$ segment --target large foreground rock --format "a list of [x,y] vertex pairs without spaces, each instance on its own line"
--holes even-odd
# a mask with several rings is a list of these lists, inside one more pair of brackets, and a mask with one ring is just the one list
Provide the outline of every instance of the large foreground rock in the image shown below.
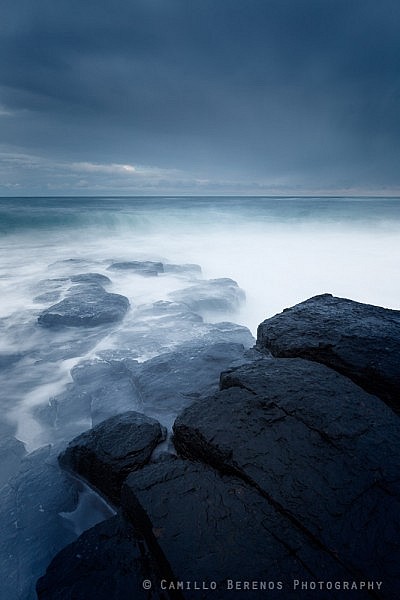
[[165,433],[158,422],[140,413],[131,411],[106,420],[94,428],[82,434],[73,440],[59,457],[60,464],[70,470],[77,472],[113,502],[118,504],[121,485],[129,473],[143,466],[149,459],[155,447],[165,437]]
[[106,292],[102,286],[97,284],[80,284],[70,288],[68,295],[60,302],[51,306],[43,311],[38,318],[38,323],[46,327],[63,326],[95,326],[110,323],[117,322],[123,319],[129,307],[129,300],[124,296]]
[[142,584],[143,580],[149,578],[152,573],[149,563],[141,548],[141,543],[132,527],[120,517],[115,517],[97,525],[83,534],[74,542],[62,550],[49,565],[45,574],[37,583],[37,595],[40,600],[88,600],[92,598],[99,600],[145,600],[149,597]]
[[349,377],[366,390],[378,396],[400,412],[400,312],[336,297],[329,294],[324,294],[310,299],[286,310],[260,324],[258,329],[257,344],[259,348],[267,349],[276,357],[301,357],[325,364]]
[[[174,441],[178,452],[185,457],[210,463],[221,472],[234,474],[256,489],[312,540],[355,574],[384,581],[385,593],[382,597],[393,598],[400,581],[400,548],[397,543],[400,533],[400,422],[397,416],[377,398],[368,394],[348,379],[322,365],[300,359],[263,359],[244,366],[222,376],[222,391],[213,397],[193,404],[183,412],[174,425]],[[326,579],[325,573],[317,568],[317,578]]]
[[[175,581],[203,582],[207,588],[201,591],[184,588],[182,598],[243,598],[246,591],[229,589],[229,581],[250,581],[271,583],[267,591],[256,590],[249,597],[254,598],[293,598],[300,597],[293,590],[292,579],[309,579],[309,570],[314,571],[317,565],[327,578],[348,578],[349,573],[326,553],[321,551],[308,541],[307,537],[253,488],[235,476],[223,475],[201,463],[178,459],[167,459],[162,462],[150,465],[128,477],[122,491],[122,504],[124,512],[144,536],[168,583],[172,580],[167,571],[172,571]],[[276,588],[278,580],[283,583],[283,591]],[[210,582],[215,582],[216,590],[210,590]],[[340,598],[333,593],[332,598]]]

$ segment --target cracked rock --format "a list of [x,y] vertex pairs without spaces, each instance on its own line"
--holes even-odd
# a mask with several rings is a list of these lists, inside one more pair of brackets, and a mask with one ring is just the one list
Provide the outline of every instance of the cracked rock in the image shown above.
[[324,294],[306,300],[261,323],[258,328],[257,345],[260,349],[267,349],[276,357],[299,357],[325,364],[350,378],[367,391],[378,396],[396,410],[400,412],[400,311],[392,310],[335,297],[329,294]]
[[[400,534],[400,425],[398,417],[377,398],[367,393],[346,378],[322,365],[300,359],[265,359],[248,364],[222,375],[220,392],[205,401],[195,403],[181,413],[174,425],[174,443],[181,456],[208,463],[221,472],[234,474],[258,490],[312,539],[317,540],[326,551],[332,551],[341,563],[366,578],[374,577],[386,581],[386,598],[396,587],[400,578],[400,551],[396,543]],[[324,573],[319,570],[318,575],[324,579]]]
[[[122,506],[125,514],[143,534],[153,555],[157,557],[164,578],[169,581],[172,573],[174,580],[194,582],[216,583],[216,591],[185,589],[182,598],[243,598],[242,593],[228,588],[228,580],[271,581],[273,587],[250,596],[257,598],[265,597],[268,592],[268,598],[296,598],[300,597],[289,587],[293,579],[307,579],[312,568],[324,569],[325,577],[348,578],[349,573],[326,553],[319,551],[285,516],[280,514],[265,498],[239,478],[229,475],[222,475],[215,470],[198,462],[172,458],[147,466],[127,478],[122,491]],[[278,580],[284,581],[284,593],[275,586]]]

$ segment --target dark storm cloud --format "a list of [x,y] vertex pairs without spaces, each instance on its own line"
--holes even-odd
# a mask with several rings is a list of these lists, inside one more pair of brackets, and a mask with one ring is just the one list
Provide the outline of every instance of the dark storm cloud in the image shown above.
[[355,0],[149,0],[79,1],[7,0],[3,3],[0,45],[0,123],[3,148],[67,161],[150,165],[210,177],[217,185],[234,175],[236,181],[262,182],[287,181],[295,185],[335,187],[399,186],[398,162],[400,133],[399,6],[397,1]]

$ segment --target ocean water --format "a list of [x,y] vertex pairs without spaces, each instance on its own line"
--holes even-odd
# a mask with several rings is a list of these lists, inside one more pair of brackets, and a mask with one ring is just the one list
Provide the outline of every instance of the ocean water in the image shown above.
[[[198,272],[166,273],[156,277],[144,277],[128,271],[108,271],[110,263],[133,260],[152,260],[178,264],[196,263],[202,267],[202,279],[233,278],[244,291],[247,299],[240,308],[202,315],[210,324],[228,320],[249,328],[254,336],[259,322],[306,298],[325,292],[395,309],[400,309],[400,198],[253,198],[247,197],[75,198],[0,198],[0,442],[13,436],[22,441],[30,454],[11,485],[0,490],[0,568],[9,575],[0,585],[0,597],[16,600],[35,598],[34,585],[56,552],[84,530],[112,513],[89,489],[65,477],[58,468],[56,459],[59,447],[73,437],[68,422],[81,432],[93,424],[81,411],[85,396],[71,394],[71,411],[77,410],[77,423],[66,408],[65,424],[60,416],[52,420],[53,402],[72,386],[71,368],[104,357],[118,358],[120,352],[142,363],[193,335],[191,329],[182,329],[182,321],[166,330],[157,318],[146,321],[146,308],[156,301],[171,300],[171,294],[198,282]],[[38,326],[37,315],[66,294],[73,274],[94,272],[109,276],[113,282],[107,290],[128,296],[132,307],[123,322],[107,328],[67,328],[55,331]],[[153,412],[168,428],[181,407],[172,405],[169,414]],[[137,347],[128,346],[132,330],[141,342]],[[0,454],[0,479],[4,475]]]
[[[46,402],[60,391],[70,379],[69,370],[86,355],[84,340],[79,340],[80,332],[75,332],[75,348],[67,356],[54,349],[36,323],[38,314],[53,302],[37,300],[42,293],[52,289],[49,282],[80,272],[94,271],[110,275],[106,267],[113,261],[140,260],[161,260],[176,263],[196,263],[202,266],[203,278],[231,277],[246,292],[246,304],[234,314],[218,315],[214,318],[230,320],[249,327],[255,336],[258,323],[287,307],[316,294],[325,292],[391,308],[400,308],[400,198],[281,198],[239,197],[75,198],[0,198],[0,327],[0,357],[25,355],[25,367],[18,377],[3,382],[3,415],[17,430],[17,435],[32,450],[49,440],[40,435],[41,429],[31,414],[32,408]],[[134,306],[168,299],[168,293],[187,286],[191,282],[179,277],[142,278],[125,272],[113,272],[111,291],[126,295]],[[113,348],[118,344],[118,337],[113,336]],[[107,348],[107,341],[102,340],[99,347]],[[55,283],[56,289],[62,291],[62,283]],[[89,353],[93,357],[94,340]]]

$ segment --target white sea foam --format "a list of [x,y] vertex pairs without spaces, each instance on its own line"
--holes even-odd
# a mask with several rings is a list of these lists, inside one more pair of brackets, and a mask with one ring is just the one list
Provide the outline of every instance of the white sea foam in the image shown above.
[[[56,226],[17,228],[1,238],[0,284],[1,288],[0,314],[2,331],[0,352],[10,354],[25,353],[30,357],[18,381],[4,381],[3,389],[7,394],[4,410],[18,423],[18,436],[32,448],[46,441],[30,410],[35,405],[48,402],[49,396],[59,394],[66,382],[65,361],[59,362],[57,352],[71,344],[70,358],[90,357],[107,348],[118,349],[119,333],[133,324],[134,311],[107,337],[100,339],[85,352],[77,345],[80,332],[57,335],[57,343],[52,350],[53,338],[36,325],[37,314],[49,303],[34,301],[35,297],[47,291],[59,291],[61,296],[70,283],[49,281],[84,272],[98,272],[113,279],[109,290],[127,296],[133,306],[167,299],[170,292],[191,285],[195,281],[168,274],[146,278],[124,271],[107,271],[112,261],[159,260],[175,263],[196,263],[202,266],[204,278],[231,277],[245,290],[247,301],[241,312],[217,316],[221,320],[233,320],[250,328],[255,335],[257,325],[264,319],[313,295],[325,292],[391,308],[400,308],[400,280],[397,273],[400,260],[400,201],[358,201],[330,200],[273,201],[248,199],[200,200],[143,200],[139,203],[125,199],[76,201],[69,207],[68,199],[44,201],[43,215],[66,211],[75,219],[75,225],[64,226],[62,217]],[[25,201],[24,209],[29,215],[29,202]],[[36,354],[39,366],[34,365]]]

